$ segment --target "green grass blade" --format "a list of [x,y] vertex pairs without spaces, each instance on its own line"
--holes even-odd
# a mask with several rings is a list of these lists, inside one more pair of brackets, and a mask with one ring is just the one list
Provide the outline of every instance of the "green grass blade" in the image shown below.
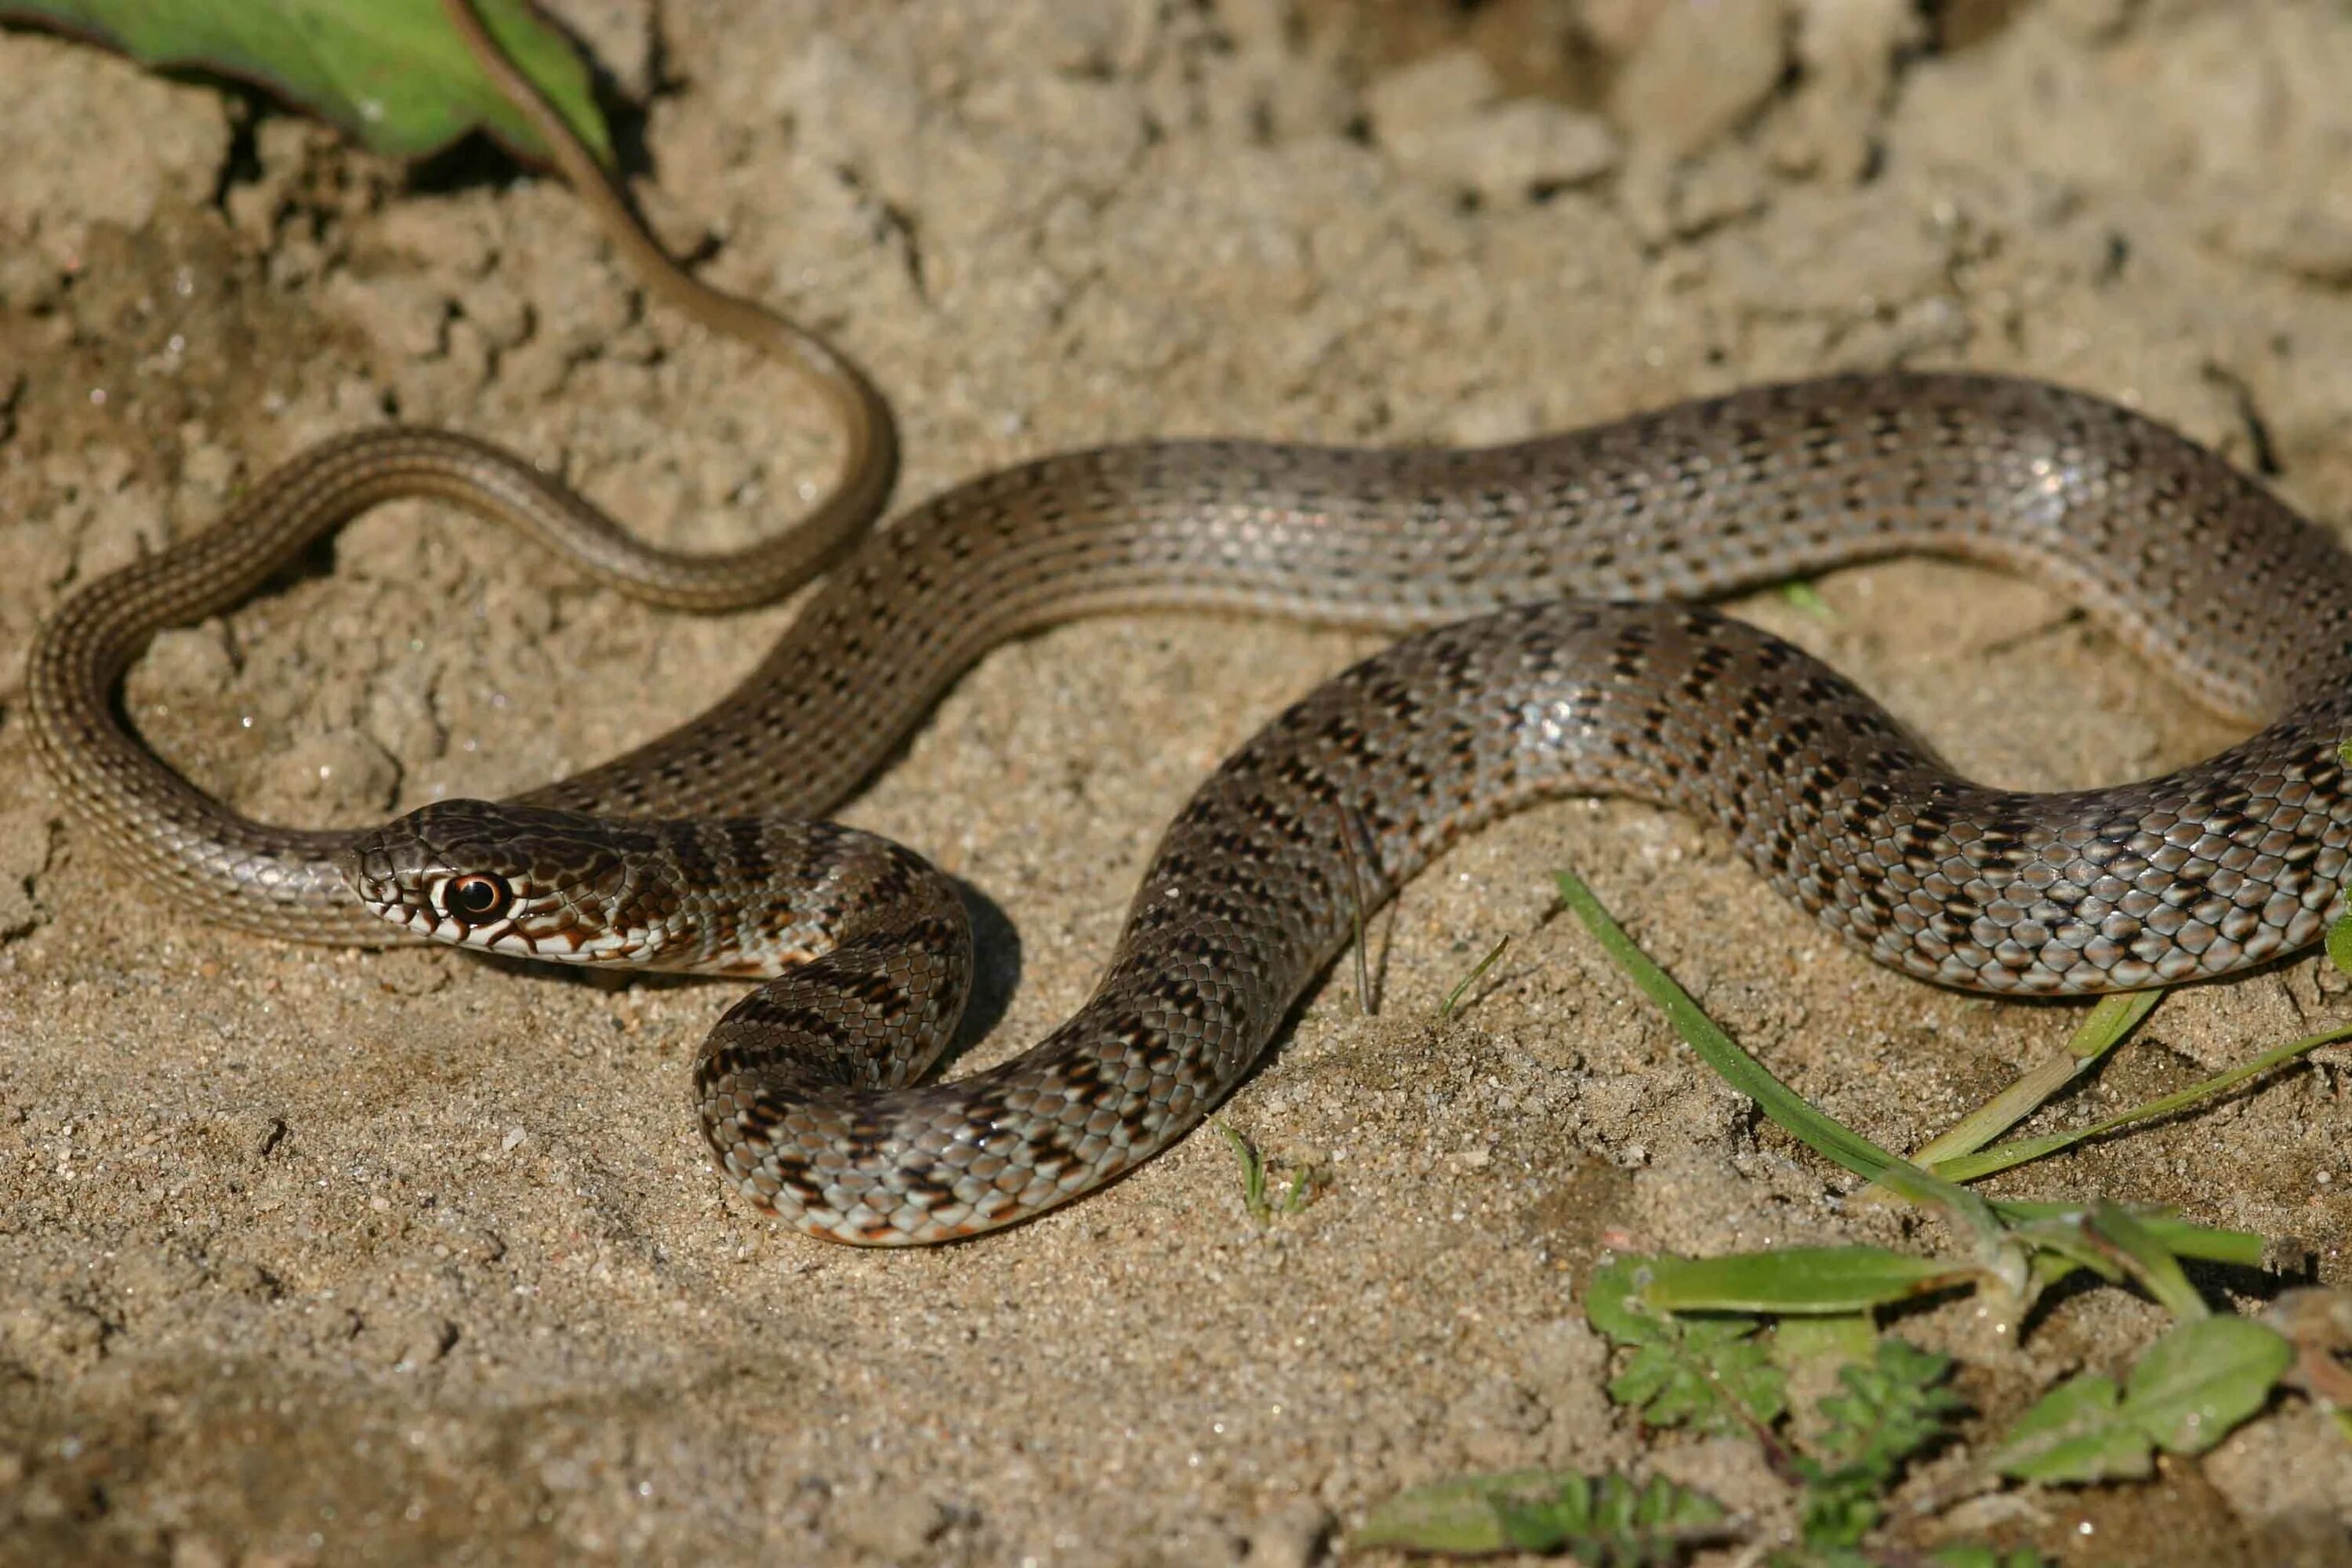
[[2157,1301],[2184,1323],[2199,1321],[2211,1316],[2211,1310],[2187,1279],[2176,1257],[2146,1227],[2120,1205],[2103,1198],[2096,1201],[2090,1213],[2089,1225],[2098,1237],[2108,1243]]
[[[1735,1089],[1751,1099],[1777,1124],[1825,1158],[1911,1202],[1943,1208],[1977,1238],[1991,1263],[1995,1254],[2007,1252],[2000,1226],[1984,1199],[1952,1183],[1921,1170],[1826,1115],[1797,1095],[1735,1042],[1622,931],[1580,878],[1565,869],[1553,873],[1563,902],[1649,998],[1664,1011],[1682,1038]],[[2003,1281],[2022,1287],[2023,1261],[2003,1259],[1999,1270]]]
[[1825,621],[1833,620],[1836,616],[1811,580],[1800,578],[1781,583],[1779,590],[1785,602],[1806,614]]
[[[2259,1234],[2199,1226],[2161,1211],[2132,1209],[2130,1217],[2175,1257],[2246,1268],[2259,1268],[2262,1261],[2265,1240]],[[2080,1222],[2088,1213],[2086,1205],[2063,1202],[1996,1200],[1992,1206],[2001,1220],[2016,1226],[2046,1222]]]
[[1969,1182],[2055,1153],[2084,1140],[2103,1136],[2131,1124],[2192,1107],[2319,1047],[2352,1037],[2352,1023],[2277,1047],[2189,1088],[2147,1102],[2080,1129],[2009,1142],[1939,1163],[1936,1173],[1954,1182]]
[[1449,992],[1442,1004],[1439,1015],[1441,1022],[1450,1021],[1463,997],[1498,962],[1509,946],[1511,937],[1506,933]]
[[2038,1110],[2061,1089],[2091,1069],[2142,1021],[2164,994],[2160,990],[2113,994],[2101,998],[2066,1043],[2063,1053],[2036,1064],[1992,1100],[1912,1154],[1913,1163],[1949,1177],[1948,1162],[1977,1151]]
[[1213,1118],[1213,1123],[1228,1142],[1239,1167],[1243,1184],[1245,1210],[1253,1220],[1263,1226],[1271,1218],[1271,1208],[1266,1196],[1266,1171],[1263,1156],[1254,1142],[1222,1118]]

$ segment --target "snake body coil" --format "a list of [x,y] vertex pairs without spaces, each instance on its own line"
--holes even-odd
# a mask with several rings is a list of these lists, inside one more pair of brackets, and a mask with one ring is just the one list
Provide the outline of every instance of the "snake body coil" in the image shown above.
[[[1235,1082],[1368,909],[1469,827],[1534,796],[1613,792],[1674,804],[1719,824],[1775,886],[1872,957],[1930,981],[1994,993],[2091,993],[2229,973],[2313,942],[2339,895],[2352,814],[2338,744],[2352,720],[2352,562],[2332,539],[2207,450],[2125,409],[2040,384],[1958,375],[1889,375],[1767,387],[1502,449],[1366,451],[1225,442],[1141,444],[1055,458],[973,480],[909,511],[848,555],[751,677],[710,710],[649,745],[505,806],[445,802],[371,834],[290,832],[247,822],[166,771],[112,716],[111,686],[155,628],[226,609],[328,527],[373,501],[421,488],[560,540],[585,534],[608,578],[632,577],[616,529],[517,459],[450,436],[384,431],[320,450],[273,479],[221,527],[86,589],[45,630],[27,682],[38,747],[70,806],[135,868],[197,914],[299,939],[368,942],[430,938],[557,957],[782,975],[744,999],[715,1028],[696,1068],[704,1126],[726,1172],[751,1197],[814,1234],[862,1243],[929,1242],[1006,1225],[1090,1189],[1181,1136]],[[1047,623],[1097,611],[1171,607],[1272,614],[1399,630],[1432,626],[1335,679],[1267,726],[1204,784],[1160,846],[1094,998],[1042,1045],[998,1068],[945,1084],[910,1085],[950,1033],[971,966],[954,891],[904,849],[807,819],[840,802],[985,648]],[[2221,710],[2275,718],[2250,741],[2177,774],[2114,789],[2034,795],[1983,789],[1954,775],[1843,679],[1789,645],[1705,609],[1662,604],[1907,551],[1997,563],[2059,586]]]

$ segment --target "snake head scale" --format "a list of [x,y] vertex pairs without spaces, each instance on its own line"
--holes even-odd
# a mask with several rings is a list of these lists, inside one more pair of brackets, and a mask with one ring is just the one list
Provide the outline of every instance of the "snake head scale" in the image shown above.
[[358,837],[336,858],[339,871],[371,913],[422,939],[483,951],[572,963],[662,967],[665,952],[690,940],[676,888],[636,850],[633,825],[563,812],[460,799],[428,805]]

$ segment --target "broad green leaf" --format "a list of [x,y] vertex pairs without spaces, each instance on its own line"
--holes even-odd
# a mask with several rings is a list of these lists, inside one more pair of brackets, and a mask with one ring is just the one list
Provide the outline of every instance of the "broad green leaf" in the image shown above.
[[1662,1331],[1659,1317],[1643,1305],[1643,1295],[1654,1277],[1656,1258],[1627,1254],[1595,1270],[1587,1280],[1584,1306],[1591,1324],[1612,1341],[1622,1345],[1643,1343]]
[[[481,71],[432,0],[0,0],[0,18],[43,23],[95,38],[151,67],[203,70],[255,81],[337,124],[379,153],[408,158],[430,154],[480,126],[523,153],[542,152],[540,138]],[[562,33],[535,16],[522,0],[478,0],[486,26],[509,56],[542,90],[602,163],[613,163],[609,132],[593,100],[585,66]]]
[[2276,1382],[2294,1360],[2294,1346],[2273,1328],[2245,1319],[2216,1316],[2181,1324],[2152,1345],[2128,1374],[2123,1413],[2147,1436],[2170,1453],[2195,1454],[2207,1450],[2263,1405]]
[[2027,1412],[1992,1458],[1992,1466],[2002,1475],[2048,1482],[2095,1480],[2149,1474],[2154,1446],[2182,1454],[2202,1453],[2261,1407],[2294,1357],[2291,1344],[2273,1330],[2243,1319],[2216,1316],[2180,1324],[2150,1347],[2132,1371],[2124,1390],[2101,1373],[2079,1376],[2053,1390]]
[[1991,1457],[1990,1466],[1997,1473],[2016,1479],[2055,1483],[2144,1477],[2153,1470],[2152,1446],[2147,1435],[2121,1414],[2121,1390],[2110,1377],[2087,1373],[2053,1388],[2024,1414]]
[[1651,1282],[1640,1292],[1644,1305],[1670,1312],[1727,1311],[1782,1314],[1847,1314],[1976,1281],[1981,1274],[1973,1265],[1924,1258],[1868,1246],[1796,1247],[1700,1259],[1663,1258],[1653,1260]]
[[1822,1363],[1832,1367],[1868,1361],[1874,1353],[1879,1334],[1874,1321],[1868,1312],[1791,1317],[1775,1326],[1770,1342],[1773,1361],[1786,1371]]
[[2019,1548],[2004,1553],[1992,1547],[1971,1543],[1941,1547],[1927,1560],[1938,1568],[2053,1568],[2051,1561],[2031,1548]]
[[1528,1470],[1451,1479],[1411,1489],[1375,1508],[1349,1541],[1352,1548],[1382,1547],[1459,1556],[1565,1551],[1595,1568],[1643,1568],[1680,1562],[1693,1547],[1725,1540],[1734,1533],[1722,1506],[1703,1493],[1657,1479],[1639,1487],[1621,1475]]

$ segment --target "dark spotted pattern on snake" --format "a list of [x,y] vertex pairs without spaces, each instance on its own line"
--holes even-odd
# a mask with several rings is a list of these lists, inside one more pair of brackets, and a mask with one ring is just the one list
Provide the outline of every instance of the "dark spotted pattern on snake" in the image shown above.
[[[2129,411],[2043,384],[1962,375],[1882,375],[1762,388],[1497,450],[1343,450],[1234,442],[1138,444],[1055,458],[975,479],[906,513],[845,559],[751,677],[709,710],[640,750],[505,806],[445,802],[369,835],[289,832],[246,822],[165,771],[113,718],[110,688],[154,627],[222,610],[331,523],[405,483],[561,536],[585,507],[512,458],[446,435],[383,432],[318,451],[256,493],[229,524],[91,587],[64,608],[36,651],[27,693],[42,752],[74,811],[191,912],[299,938],[341,942],[433,938],[561,957],[734,973],[785,969],[716,1026],[695,1072],[704,1126],[728,1177],[757,1202],[813,1234],[865,1244],[937,1241],[1013,1223],[1092,1189],[1181,1136],[1235,1083],[1367,910],[1468,828],[1538,795],[1606,791],[1675,805],[1718,825],[1779,889],[1873,958],[1933,982],[1999,994],[2094,993],[2226,974],[2312,942],[2338,898],[2352,817],[2338,743],[2352,715],[2352,557],[2217,456]],[[1003,1066],[946,1084],[914,1082],[951,1031],[971,964],[955,895],[907,850],[806,819],[835,805],[881,762],[959,672],[1003,640],[1078,614],[1149,607],[1261,613],[1421,632],[1335,679],[1270,724],[1206,782],[1160,846],[1094,998],[1043,1043]],[[2039,795],[1984,789],[1956,776],[1840,676],[1790,646],[1706,609],[1668,604],[1904,551],[1997,563],[2061,588],[2218,709],[2272,721],[2247,742],[2169,776],[2116,788]]]

